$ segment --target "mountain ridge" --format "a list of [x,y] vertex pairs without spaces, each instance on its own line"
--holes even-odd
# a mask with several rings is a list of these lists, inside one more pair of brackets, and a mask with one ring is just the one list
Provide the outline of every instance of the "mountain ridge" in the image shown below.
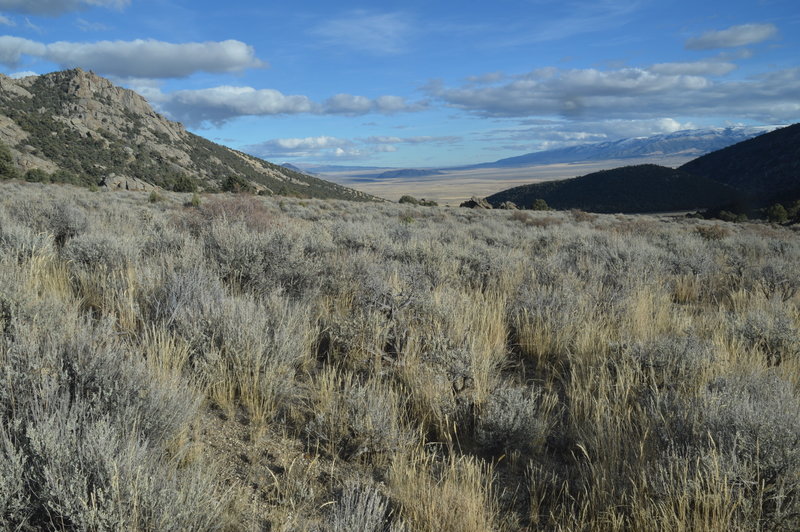
[[630,166],[601,171],[570,179],[523,185],[498,192],[485,198],[495,207],[508,200],[523,206],[531,205],[535,199],[544,199],[550,206],[562,209],[575,208],[598,212],[647,212],[728,208],[745,211],[766,206],[774,201],[789,202],[800,198],[800,124],[794,124],[749,139],[700,157],[676,169],[655,165]]
[[737,201],[740,195],[735,189],[706,178],[695,176],[681,170],[650,164],[644,164],[605,170],[569,179],[518,186],[491,195],[486,198],[492,206],[498,206],[508,201],[522,207],[529,207],[538,199],[544,200],[551,208],[568,209],[576,208],[588,211],[604,213],[638,213],[695,210]]
[[800,195],[800,123],[798,123],[723,149],[705,155],[680,166],[684,171],[729,185],[752,195],[757,199],[768,202],[782,200],[785,195]]
[[770,131],[776,126],[760,126],[754,127],[736,126],[724,128],[691,129],[644,137],[630,137],[606,142],[583,144],[538,152],[534,152],[490,162],[462,167],[463,169],[523,167],[544,164],[552,164],[662,156],[700,156]]
[[364,193],[283,167],[207,140],[186,130],[184,126],[157,113],[141,95],[113,84],[110,80],[79,68],[17,79],[0,76],[0,142],[6,145],[17,168],[23,174],[36,170],[49,176],[50,180],[86,185],[95,185],[111,180],[149,183],[170,190],[218,190],[235,187],[248,188],[258,193],[358,200],[376,199]]

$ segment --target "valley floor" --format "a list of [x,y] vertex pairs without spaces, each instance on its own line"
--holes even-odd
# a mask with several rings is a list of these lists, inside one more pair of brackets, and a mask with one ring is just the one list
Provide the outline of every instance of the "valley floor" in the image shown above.
[[442,169],[439,174],[427,176],[377,179],[372,177],[377,171],[373,169],[360,172],[351,171],[320,174],[322,178],[376,196],[396,201],[411,190],[415,197],[435,201],[442,205],[456,206],[474,196],[485,197],[505,189],[537,182],[571,178],[617,167],[640,164],[655,164],[671,167],[677,167],[689,161],[692,157],[671,156],[665,157],[652,157],[541,165],[511,168],[485,168],[456,170]]

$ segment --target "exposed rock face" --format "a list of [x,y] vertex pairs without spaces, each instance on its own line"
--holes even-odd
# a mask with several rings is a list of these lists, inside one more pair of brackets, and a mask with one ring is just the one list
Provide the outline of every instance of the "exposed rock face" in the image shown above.
[[474,196],[471,199],[460,204],[460,207],[472,208],[477,209],[493,209],[492,205],[485,199]]
[[158,187],[139,179],[115,174],[108,175],[101,181],[100,186],[109,190],[151,191],[160,188]]
[[499,207],[500,209],[509,210],[518,210],[518,207],[514,202],[510,201],[506,201],[501,203]]
[[94,184],[107,183],[113,188],[117,182],[106,177],[115,174],[132,186],[141,187],[144,183],[177,190],[185,189],[188,182],[202,189],[217,189],[231,176],[248,180],[255,191],[312,197],[371,200],[369,195],[279,166],[211,142],[187,131],[181,124],[169,120],[152,109],[143,97],[91,72],[76,69],[16,79],[0,75],[0,140],[9,147],[16,164],[23,173],[28,169],[39,168],[51,174],[59,170],[77,176],[75,181]]

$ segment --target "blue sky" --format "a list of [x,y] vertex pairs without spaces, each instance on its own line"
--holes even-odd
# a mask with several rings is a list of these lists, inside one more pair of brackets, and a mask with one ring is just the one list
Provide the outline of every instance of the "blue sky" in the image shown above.
[[789,124],[800,120],[800,7],[795,0],[656,1],[652,0],[499,0],[474,5],[455,1],[354,2],[349,0],[276,2],[177,0],[0,0],[0,72],[10,75],[39,74],[74,66],[92,70],[142,94],[160,111],[202,136],[277,162],[416,167],[477,163],[565,145],[669,132],[692,127]]

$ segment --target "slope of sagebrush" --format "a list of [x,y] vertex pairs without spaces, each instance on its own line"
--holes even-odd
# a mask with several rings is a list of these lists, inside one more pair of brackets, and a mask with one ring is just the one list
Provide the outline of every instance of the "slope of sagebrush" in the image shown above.
[[71,187],[2,182],[0,214],[0,528],[16,530],[420,530],[424,531],[547,530],[797,530],[800,511],[800,314],[798,306],[800,239],[790,228],[671,218],[471,210],[229,195],[203,196],[189,208],[187,194],[93,193]]
[[656,165],[649,164],[624,167],[597,172],[576,178],[538,183],[516,187],[488,196],[487,200],[495,206],[509,200],[520,206],[530,207],[536,199],[544,199],[549,206],[558,209],[574,208],[601,213],[620,212],[624,213],[663,212],[686,210],[722,205],[732,201],[738,196],[733,189],[702,177],[693,176],[686,172]]

